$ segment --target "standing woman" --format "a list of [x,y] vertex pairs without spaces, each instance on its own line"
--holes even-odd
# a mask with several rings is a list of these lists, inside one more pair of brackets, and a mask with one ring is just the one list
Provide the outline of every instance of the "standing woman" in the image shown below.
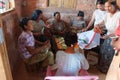
[[95,27],[96,24],[99,24],[103,19],[106,13],[105,9],[104,8],[104,3],[102,1],[98,1],[96,4],[96,8],[97,8],[94,12],[92,17],[89,23],[85,29],[82,30],[84,31],[88,30],[92,27],[93,23]]
[[99,28],[103,26],[103,23],[106,27],[107,31],[108,31],[106,35],[102,36],[103,40],[104,38],[105,40],[101,47],[100,52],[100,61],[98,66],[100,67],[98,67],[100,71],[106,73],[107,72],[112,60],[114,54],[114,50],[112,46],[110,45],[111,39],[110,37],[115,35],[114,34],[114,33],[117,27],[117,22],[119,21],[120,17],[120,13],[118,9],[118,7],[116,3],[116,1],[110,1],[112,2],[108,1],[105,3],[105,8],[107,12],[106,16],[104,18],[103,22],[99,23],[101,24],[95,25],[99,27],[94,27],[96,28],[100,27]]
[[[82,31],[86,31],[86,32],[84,32],[80,33],[79,37],[80,41],[79,39],[79,45],[81,49],[89,49],[96,48],[96,49],[99,47],[96,47],[100,45],[100,34],[99,33],[95,33],[93,29],[91,30],[88,29],[90,29],[92,26],[94,22],[94,28],[95,26],[95,25],[101,23],[99,22],[103,21],[104,15],[105,17],[106,12],[104,8],[104,3],[102,1],[98,1],[96,5],[97,9],[95,10],[91,19],[88,25],[86,26],[88,27],[83,28]],[[85,43],[82,41],[85,40]],[[92,42],[92,43],[89,42],[93,41]],[[88,31],[86,30],[89,30],[90,31]],[[87,45],[86,43],[87,41]]]
[[120,80],[120,21],[119,19],[119,24],[117,30],[116,29],[115,34],[116,36],[112,39],[111,44],[114,48],[115,50],[115,56],[114,56],[109,69],[106,77],[106,80],[114,80],[112,79],[116,80]]

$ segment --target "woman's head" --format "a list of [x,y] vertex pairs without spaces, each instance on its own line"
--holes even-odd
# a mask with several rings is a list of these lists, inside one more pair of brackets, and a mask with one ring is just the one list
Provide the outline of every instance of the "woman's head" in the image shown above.
[[116,1],[107,1],[105,4],[105,10],[110,13],[115,13],[117,11],[118,7],[116,3]]
[[77,38],[78,40],[77,35],[77,34],[73,32],[67,32],[64,39],[65,40],[65,44],[68,46],[75,45],[73,44],[77,43]]
[[40,35],[38,39],[40,42],[44,42],[48,40],[48,37],[45,35]]
[[83,11],[79,11],[77,15],[79,21],[80,20],[84,18],[84,12]]
[[56,12],[54,13],[54,17],[56,20],[60,20],[61,17],[60,12]]
[[97,1],[96,5],[97,9],[104,10],[104,3],[101,1]]
[[28,18],[24,18],[20,20],[20,27],[25,31],[29,30],[30,31],[34,30],[33,29],[32,22],[32,20]]
[[43,17],[43,12],[40,10],[35,10],[32,15],[32,20],[36,20],[35,21],[39,19],[42,19]]

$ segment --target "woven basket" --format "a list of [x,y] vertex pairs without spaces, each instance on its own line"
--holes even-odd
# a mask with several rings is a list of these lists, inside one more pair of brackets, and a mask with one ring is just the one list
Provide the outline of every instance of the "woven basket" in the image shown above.
[[90,65],[96,65],[98,62],[98,54],[96,52],[90,51],[87,56],[87,59]]

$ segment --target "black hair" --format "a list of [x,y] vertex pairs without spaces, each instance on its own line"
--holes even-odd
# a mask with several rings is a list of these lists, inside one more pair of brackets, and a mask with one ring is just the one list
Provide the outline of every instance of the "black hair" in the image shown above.
[[77,16],[84,17],[84,12],[83,11],[79,11]]
[[21,19],[20,20],[19,25],[24,31],[25,29],[25,24],[27,27],[28,21],[31,19],[27,17],[26,17]]
[[116,9],[120,9],[119,8],[116,2],[116,1],[111,1],[110,4],[114,6],[115,6]]
[[116,5],[117,5],[116,1],[111,1],[110,3],[115,6]]
[[55,12],[54,15],[55,18],[56,14],[60,14],[60,12]]
[[47,41],[48,39],[48,37],[47,36],[42,34],[42,36],[41,34],[38,38],[38,41],[43,42]]
[[77,38],[78,40],[77,35],[75,32],[68,31],[70,32],[67,32],[64,38],[65,40],[65,44],[68,46],[70,46],[74,44],[75,43],[77,43]]
[[114,6],[116,10],[120,10],[120,9],[117,4],[116,1],[107,1],[108,3]]
[[103,5],[104,3],[102,0],[98,0],[96,4],[97,6],[98,4]]
[[35,21],[38,19],[39,15],[43,13],[41,10],[35,10],[32,15],[32,20],[36,20]]

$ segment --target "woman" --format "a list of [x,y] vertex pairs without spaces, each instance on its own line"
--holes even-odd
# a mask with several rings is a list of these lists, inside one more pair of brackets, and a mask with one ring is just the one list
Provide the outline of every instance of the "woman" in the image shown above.
[[85,31],[91,28],[94,22],[94,27],[97,23],[98,25],[103,19],[106,13],[105,9],[104,8],[104,3],[102,1],[98,1],[96,4],[97,9],[94,11],[92,18],[89,23],[85,29],[82,30]]
[[43,18],[43,12],[40,10],[35,10],[32,15],[32,18],[30,19],[34,20],[32,22],[34,23],[32,23],[34,28],[32,32],[33,32],[34,37],[38,40],[39,40],[39,36],[44,34],[44,30],[46,26],[44,22],[44,18],[43,20],[44,16]]
[[[46,50],[47,49],[51,47],[50,42],[48,41],[46,41],[43,43],[35,40],[32,32],[33,28],[32,24],[32,20],[31,20],[28,18],[23,18],[20,22],[20,26],[23,30],[18,39],[18,42],[19,50],[23,59],[25,62],[25,63],[30,64],[32,64],[40,62],[46,59],[50,60],[49,61],[49,65],[51,65],[51,67],[54,63],[54,57],[52,52],[51,51],[45,52]],[[37,47],[35,46],[36,44],[37,46]]]
[[53,52],[56,54],[56,53],[58,49],[57,44],[56,46],[55,38],[58,37],[56,38],[60,37],[64,37],[65,34],[67,34],[65,33],[69,31],[69,27],[68,27],[67,23],[65,23],[62,19],[61,21],[61,17],[60,12],[55,12],[54,14],[54,18],[47,20],[47,27],[49,27],[49,30],[52,35],[51,38],[51,44]]
[[117,30],[115,31],[115,35],[117,36],[112,37],[112,41],[111,44],[114,48],[115,50],[115,54],[112,61],[109,69],[106,77],[106,80],[114,80],[112,79],[116,80],[120,80],[120,21],[119,19],[119,24]]
[[86,24],[84,18],[84,12],[83,11],[79,11],[77,15],[77,19],[71,21],[71,27],[73,30],[71,31],[74,31],[78,33],[79,31],[80,33],[82,29],[86,27]]
[[79,71],[82,69],[87,70],[89,67],[89,65],[85,57],[84,58],[84,54],[80,53],[75,51],[74,46],[76,45],[77,41],[77,34],[73,32],[68,32],[65,36],[65,44],[67,45],[67,49],[65,51],[59,50],[56,55],[56,64],[58,65],[58,69],[56,73],[56,76],[78,76],[79,75]]
[[[94,30],[93,30],[86,31],[86,30],[88,30],[93,24],[94,22],[94,26],[95,25],[99,23],[103,20],[103,18],[106,13],[106,11],[104,9],[104,3],[100,1],[98,1],[96,7],[97,5],[97,8],[94,12],[91,20],[86,28],[82,29],[82,31],[85,31],[87,32],[78,33],[80,34],[78,34],[79,38],[78,36],[79,40],[79,45],[81,49],[90,49],[95,48],[100,45],[100,34],[99,33],[95,33]],[[99,52],[98,50],[97,52]]]
[[97,68],[101,69],[99,70],[105,73],[106,73],[112,60],[114,54],[114,50],[112,46],[110,44],[111,40],[110,37],[115,35],[114,34],[114,33],[117,27],[117,23],[120,18],[120,13],[117,6],[116,2],[114,1],[110,2],[112,1],[107,1],[105,4],[105,8],[107,12],[106,17],[105,15],[104,20],[99,24],[95,26],[99,26],[94,28],[103,27],[104,23],[107,30],[108,31],[106,35],[102,36],[102,38],[106,40],[104,42],[101,46],[100,55],[100,61],[98,66],[100,66]]
[[54,15],[54,19],[50,19],[47,21],[48,25],[49,28],[50,26],[50,31],[53,35],[64,36],[67,31],[69,31],[69,25],[68,27],[67,23],[65,23],[62,19],[61,21],[61,17],[60,12],[55,12]]

